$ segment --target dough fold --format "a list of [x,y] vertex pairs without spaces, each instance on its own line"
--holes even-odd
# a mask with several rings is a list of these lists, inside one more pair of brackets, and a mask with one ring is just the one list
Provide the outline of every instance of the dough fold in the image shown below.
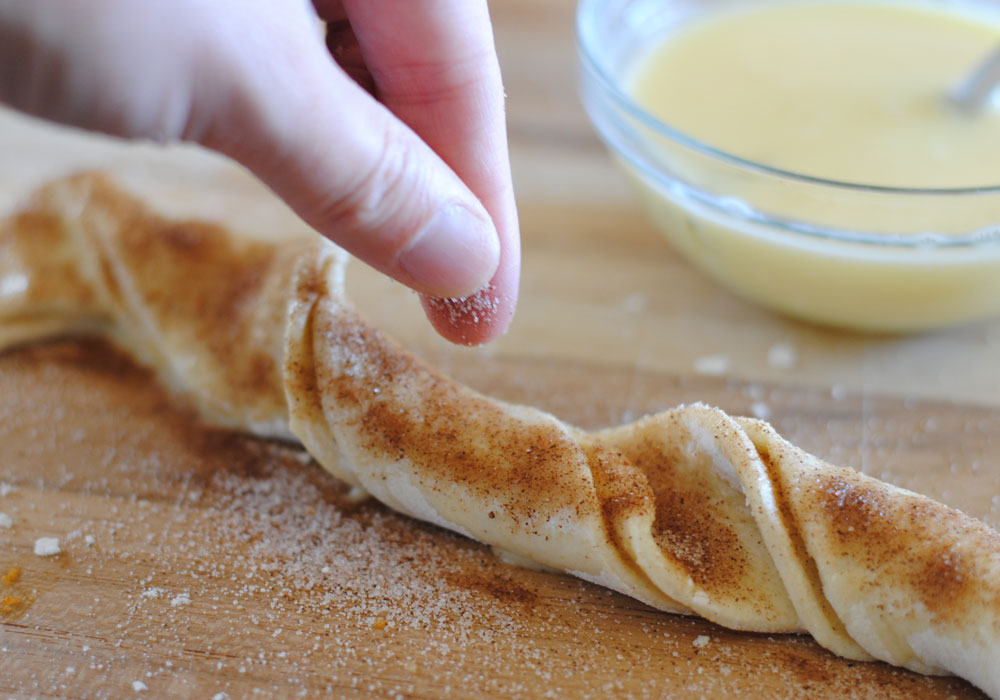
[[393,508],[545,566],[615,589],[668,612],[699,615],[733,629],[772,633],[807,632],[833,653],[856,660],[878,659],[925,674],[955,673],[1000,699],[1000,534],[968,516],[917,494],[821,461],[783,440],[769,425],[699,404],[678,407],[623,426],[588,433],[534,408],[497,401],[440,375],[364,320],[343,297],[344,252],[320,238],[273,243],[245,240],[216,225],[161,219],[100,175],[84,174],[48,185],[0,226],[0,348],[66,333],[102,333],[155,369],[172,390],[185,395],[211,422],[264,436],[299,440],[330,473]]

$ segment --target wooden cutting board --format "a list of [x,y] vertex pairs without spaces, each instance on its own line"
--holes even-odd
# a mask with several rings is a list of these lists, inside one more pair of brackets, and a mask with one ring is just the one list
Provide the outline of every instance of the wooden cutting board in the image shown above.
[[[803,637],[738,634],[695,619],[670,616],[573,578],[502,564],[484,547],[369,503],[357,504],[297,448],[210,429],[131,360],[98,340],[62,340],[0,353],[0,510],[13,525],[0,531],[0,692],[15,697],[290,697],[741,697],[981,698],[967,683],[837,659]],[[702,400],[736,413],[767,415],[783,434],[812,452],[942,500],[996,525],[1000,524],[1000,362],[1000,323],[985,323],[918,337],[858,336],[815,328],[773,316],[730,295],[684,263],[652,230],[586,122],[575,97],[571,2],[508,0],[493,7],[509,102],[511,141],[525,247],[521,309],[511,333],[487,349],[463,350],[436,340],[411,294],[356,265],[350,282],[359,306],[434,364],[461,380],[503,398],[538,405],[586,428],[612,424],[679,403]],[[256,235],[302,228],[286,210],[238,168],[192,149],[129,147],[0,114],[0,209],[7,211],[37,183],[84,166],[108,169],[166,213],[214,218]],[[698,373],[698,359],[722,355],[731,369],[725,378]],[[58,537],[60,554],[43,557],[33,552],[37,537]]]

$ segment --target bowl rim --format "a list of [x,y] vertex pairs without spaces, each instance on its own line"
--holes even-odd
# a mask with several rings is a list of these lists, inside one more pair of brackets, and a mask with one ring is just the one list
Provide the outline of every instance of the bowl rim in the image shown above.
[[880,193],[890,195],[943,196],[966,196],[1000,194],[1000,184],[943,188],[939,187],[906,187],[872,184],[820,177],[773,166],[734,154],[701,141],[670,125],[654,116],[640,105],[619,86],[619,82],[605,70],[586,40],[587,26],[593,26],[597,8],[603,7],[609,0],[578,0],[575,27],[577,49],[586,66],[598,80],[606,93],[628,114],[656,133],[700,153],[746,169],[777,177],[812,185],[870,193]]

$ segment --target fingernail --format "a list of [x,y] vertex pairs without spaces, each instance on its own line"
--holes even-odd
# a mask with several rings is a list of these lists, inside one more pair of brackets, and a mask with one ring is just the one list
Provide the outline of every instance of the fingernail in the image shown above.
[[451,204],[442,208],[399,256],[398,264],[425,293],[443,297],[465,296],[479,290],[491,279],[497,268],[500,250],[498,237],[494,226],[489,220],[460,204]]

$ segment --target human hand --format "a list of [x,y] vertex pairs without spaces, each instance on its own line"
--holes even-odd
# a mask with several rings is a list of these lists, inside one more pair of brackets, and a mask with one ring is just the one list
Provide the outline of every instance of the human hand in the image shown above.
[[[519,242],[506,142],[502,89],[485,0],[212,0],[0,0],[0,100],[34,115],[127,138],[194,141],[234,158],[260,177],[310,225],[370,265],[424,294],[422,303],[434,327],[449,340],[469,344],[487,342],[506,330],[516,305],[519,264]],[[326,43],[316,17],[327,21]]]

